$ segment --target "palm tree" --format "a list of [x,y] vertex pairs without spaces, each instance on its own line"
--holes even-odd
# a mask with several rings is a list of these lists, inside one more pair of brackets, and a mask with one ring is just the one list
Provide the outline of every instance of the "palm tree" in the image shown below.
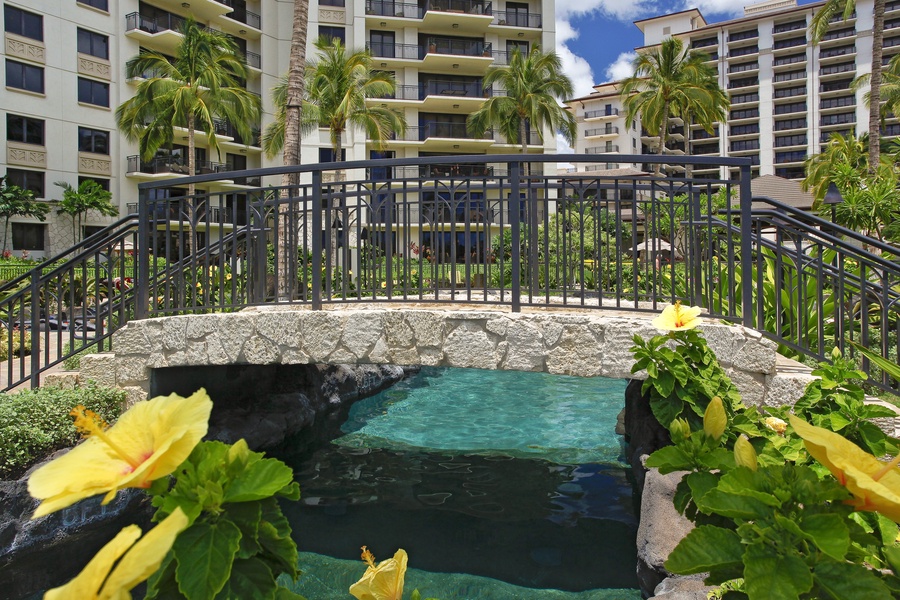
[[863,170],[868,167],[868,134],[864,134],[857,138],[852,135],[845,136],[836,132],[831,134],[826,147],[822,152],[808,157],[804,162],[805,177],[801,184],[805,191],[812,191],[816,203],[822,200],[829,186],[832,182],[838,165],[845,164],[854,169]]
[[[723,120],[727,100],[717,82],[715,70],[705,63],[707,56],[701,52],[686,47],[679,38],[666,38],[655,50],[639,53],[633,62],[634,74],[622,82],[621,90],[626,111],[626,123],[631,126],[639,114],[643,127],[649,131],[658,131],[659,155],[665,154],[669,119],[674,116],[687,117],[686,122],[689,127],[689,118],[697,118],[709,132],[716,121]],[[662,164],[658,163],[654,168],[656,175],[660,173]]]
[[86,179],[76,188],[66,181],[58,181],[53,184],[63,189],[63,199],[56,210],[57,214],[66,214],[71,217],[73,230],[73,244],[77,243],[78,239],[77,231],[80,231],[83,217],[88,211],[93,210],[99,212],[102,216],[118,216],[118,208],[111,203],[112,193],[106,190],[94,180]]
[[[690,155],[691,131],[691,124],[695,123],[701,125],[707,133],[713,134],[715,125],[725,121],[730,104],[730,100],[726,92],[720,86],[714,69],[710,67],[707,73],[705,68],[700,70],[704,78],[697,82],[706,92],[706,97],[699,96],[700,102],[683,108],[682,115],[685,125],[685,154]],[[686,178],[692,178],[693,164],[689,162],[686,166]]]
[[[882,76],[882,56],[884,28],[885,0],[874,0],[873,11],[874,20],[872,32],[872,48],[869,102],[868,166],[870,174],[874,174],[880,161],[881,94]],[[825,4],[816,12],[809,26],[810,41],[815,45],[819,43],[827,32],[833,18],[839,16],[845,21],[851,17],[856,8],[856,0],[826,0]]]
[[562,71],[561,60],[555,52],[543,52],[537,44],[525,57],[517,47],[511,52],[508,66],[491,67],[483,79],[483,88],[488,92],[496,82],[505,90],[505,95],[492,96],[476,111],[468,116],[467,129],[471,135],[482,136],[490,127],[496,127],[511,143],[520,143],[522,154],[527,153],[529,127],[535,129],[543,142],[543,128],[559,130],[570,144],[574,144],[577,128],[574,116],[558,102],[574,95],[572,82]]
[[46,215],[51,209],[46,203],[36,200],[32,191],[24,189],[9,182],[8,177],[4,176],[0,178],[0,217],[4,220],[2,252],[6,252],[8,247],[9,218],[19,216],[36,218],[42,222],[46,220]]
[[[142,160],[150,160],[159,148],[172,143],[174,126],[186,127],[188,131],[188,166],[190,175],[195,173],[195,130],[203,131],[208,138],[210,147],[219,152],[215,121],[221,118],[228,120],[243,139],[252,137],[251,123],[257,122],[261,110],[259,97],[242,87],[241,82],[248,75],[246,63],[234,41],[224,33],[202,27],[192,19],[187,19],[181,30],[182,37],[172,61],[160,53],[150,51],[144,52],[126,62],[126,78],[143,78],[134,96],[116,109],[117,124],[129,141],[138,141]],[[190,247],[193,247],[193,214],[189,224]],[[189,184],[189,197],[194,198],[195,184]]]
[[[880,88],[880,96],[882,103],[882,119],[886,118],[885,113],[891,113],[896,117],[900,117],[900,55],[895,55],[888,64],[886,68],[882,70],[882,80]],[[851,86],[851,90],[855,92],[871,84],[871,73],[866,73],[854,79]],[[867,106],[871,108],[871,90],[864,94],[864,100]]]
[[[315,45],[320,55],[308,64],[306,70],[306,93],[301,112],[301,131],[307,135],[323,127],[328,129],[335,162],[340,162],[343,148],[342,134],[349,129],[359,129],[365,131],[368,138],[381,149],[393,133],[403,133],[406,128],[405,118],[394,110],[379,106],[369,106],[366,101],[373,98],[383,98],[396,93],[396,82],[391,74],[374,70],[374,61],[366,49],[349,52],[339,39],[320,38]],[[273,157],[283,147],[285,135],[285,103],[287,99],[288,79],[283,77],[272,93],[276,110],[276,119],[265,130],[262,143],[266,154]]]

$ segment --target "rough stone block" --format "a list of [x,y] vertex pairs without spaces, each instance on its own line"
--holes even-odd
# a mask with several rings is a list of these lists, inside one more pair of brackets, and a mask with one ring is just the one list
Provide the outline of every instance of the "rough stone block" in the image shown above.
[[141,354],[147,354],[150,347],[150,342],[146,333],[147,327],[140,322],[131,322],[126,325],[114,333],[113,338],[113,345],[118,355]]
[[146,358],[142,356],[133,356],[117,357],[117,382],[120,387],[137,383],[144,382],[149,380],[149,369],[146,364]]
[[218,325],[219,315],[192,315],[187,321],[186,336],[190,339],[194,339],[201,338],[218,330]]
[[726,368],[726,373],[738,389],[745,404],[749,406],[759,406],[763,404],[765,400],[766,390],[766,376],[760,373],[753,373],[733,368]]
[[185,349],[187,328],[189,320],[185,318],[172,317],[163,319],[161,340],[163,348],[167,351],[174,351]]
[[[732,361],[734,367],[746,371],[767,374],[771,374],[775,372],[776,362],[776,353],[777,345],[767,339],[761,337],[755,338],[747,336],[743,345],[739,347]],[[748,330],[741,328],[745,335]]]
[[671,575],[663,566],[670,553],[677,545],[693,528],[693,524],[675,509],[673,500],[676,488],[685,473],[679,472],[662,475],[655,469],[649,469],[646,474],[641,501],[641,517],[637,535],[638,577],[642,591],[648,595],[654,591],[663,579]]
[[255,335],[255,323],[259,313],[239,313],[239,314],[223,315],[219,318],[217,335],[222,348],[225,353],[229,358],[229,362],[236,363],[240,362],[244,344]]
[[344,323],[344,330],[340,340],[345,349],[344,354],[353,356],[350,362],[356,362],[361,358],[369,354],[378,340],[384,333],[383,322],[379,315],[368,315],[364,313],[356,313],[349,316]]
[[324,312],[311,312],[303,314],[301,321],[301,330],[303,346],[302,350],[309,355],[312,362],[323,362],[336,349],[341,336],[342,324],[340,316]]
[[276,364],[280,362],[280,354],[278,346],[271,340],[262,336],[254,335],[245,341],[239,361],[249,364]]
[[585,323],[566,325],[563,333],[556,347],[549,351],[546,362],[548,372],[552,373],[573,375],[587,377],[601,375],[601,367],[602,355],[596,338]]
[[506,334],[506,346],[505,351],[501,350],[500,355],[505,357],[503,361],[503,368],[508,370],[537,371],[544,370],[544,353],[543,334],[539,328],[526,321],[514,321],[509,324]]
[[86,354],[80,359],[79,378],[82,381],[93,380],[99,385],[107,387],[116,387],[117,383],[117,354],[109,353]]
[[413,332],[416,344],[420,349],[424,347],[440,347],[443,341],[444,333],[444,320],[441,314],[435,312],[415,311],[410,311],[406,320]]
[[256,332],[281,347],[286,347],[300,344],[300,314],[295,312],[277,311],[259,313],[256,322]]
[[148,399],[148,394],[147,390],[140,386],[126,386],[121,389],[126,393],[125,403],[125,407],[129,408],[138,402],[143,401]]
[[41,386],[54,387],[73,391],[79,382],[79,372],[75,371],[59,371],[61,372],[49,373],[43,376],[41,382]]
[[786,374],[776,373],[775,375],[766,375],[766,394],[764,400],[764,404],[768,406],[781,406],[795,403],[803,394],[807,385],[816,378],[810,374],[798,373],[792,373]]
[[723,366],[729,366],[734,364],[734,359],[738,350],[744,342],[744,337],[741,331],[733,327],[710,322],[706,322],[699,327],[707,342],[708,345]]
[[467,321],[458,325],[448,334],[443,347],[446,363],[450,366],[466,368],[477,368],[496,369],[499,361],[496,345],[487,332],[482,329],[477,322]]
[[405,316],[401,310],[383,314],[384,329],[387,343],[392,349],[404,348],[408,348],[415,345],[415,339],[414,330],[407,321]]

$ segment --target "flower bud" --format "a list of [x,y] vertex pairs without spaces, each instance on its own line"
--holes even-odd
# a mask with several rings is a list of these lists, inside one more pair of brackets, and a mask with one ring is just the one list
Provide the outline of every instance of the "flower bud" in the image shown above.
[[747,467],[753,471],[756,471],[758,467],[757,454],[746,435],[742,434],[737,439],[734,446],[734,455],[737,466],[742,466]]
[[676,444],[689,438],[691,434],[690,425],[685,419],[674,419],[669,427],[670,436],[672,440]]
[[727,426],[727,416],[721,398],[716,395],[709,403],[705,411],[703,419],[703,429],[705,434],[714,440],[718,440],[724,433]]

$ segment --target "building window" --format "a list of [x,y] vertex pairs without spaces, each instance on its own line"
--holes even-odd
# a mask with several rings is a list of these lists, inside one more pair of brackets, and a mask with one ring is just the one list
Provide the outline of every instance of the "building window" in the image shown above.
[[[334,158],[335,156],[333,148],[319,148],[319,163],[326,163],[335,162]],[[342,147],[341,152],[341,157],[340,162],[346,161],[346,149]]]
[[108,60],[109,58],[109,37],[85,29],[77,28],[77,51],[81,53]]
[[23,189],[31,191],[36,198],[43,198],[45,186],[45,173],[42,171],[34,171],[19,169],[9,168],[6,175],[8,184],[15,185]]
[[43,35],[42,16],[37,14],[31,13],[9,5],[4,5],[5,32],[11,33],[39,41],[43,41]]
[[102,189],[106,191],[110,191],[110,180],[105,178],[99,178],[91,176],[78,176],[78,184],[79,186],[86,181],[93,181],[97,183]]
[[78,3],[89,6],[103,11],[108,12],[108,0],[77,0],[77,4]]
[[46,225],[33,223],[11,223],[13,250],[22,251],[43,251],[45,248],[45,239]]
[[79,152],[88,152],[100,154],[109,155],[109,132],[82,127],[78,127],[78,148]]
[[339,39],[343,46],[345,42],[345,28],[343,27],[326,26],[320,25],[319,28],[319,39],[324,38],[330,42],[334,39]]
[[78,80],[78,101],[84,103],[107,107],[109,106],[109,84],[79,77]]
[[529,13],[528,15],[529,6],[527,3],[515,2],[506,2],[506,15],[507,25],[522,27],[529,27]]
[[17,115],[7,114],[7,140],[12,141],[44,146],[44,121],[39,119],[35,119]]
[[10,60],[6,60],[6,83],[7,87],[16,88],[32,92],[44,94],[44,73],[43,68],[22,63]]
[[318,4],[321,6],[325,6],[344,7],[345,5],[345,0],[319,0]]

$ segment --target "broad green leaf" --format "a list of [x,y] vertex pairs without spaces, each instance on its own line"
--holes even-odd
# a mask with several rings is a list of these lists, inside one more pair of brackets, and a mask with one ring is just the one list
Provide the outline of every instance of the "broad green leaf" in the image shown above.
[[796,555],[778,555],[767,546],[755,545],[748,547],[743,557],[745,588],[750,600],[798,600],[801,594],[806,594],[813,588],[813,576],[805,562]]
[[900,365],[886,359],[879,354],[877,354],[853,341],[848,340],[850,344],[854,346],[857,350],[880,368],[896,379],[900,379]]
[[870,404],[865,406],[860,417],[867,419],[880,418],[893,418],[897,416],[897,414],[895,410],[888,407],[875,404]]
[[701,498],[695,498],[695,502],[700,511],[707,514],[715,514],[734,519],[741,519],[750,520],[762,518],[771,514],[773,508],[757,499],[749,496],[740,496],[724,492],[718,487],[711,490]]
[[895,573],[900,573],[900,547],[891,545],[886,545],[883,549],[884,557]]
[[822,589],[826,591],[836,600],[855,600],[859,599],[872,600],[890,600],[893,596],[888,586],[871,571],[862,565],[826,560],[816,565],[814,572],[815,582]]
[[866,421],[861,421],[858,426],[858,430],[863,442],[863,447],[876,456],[880,456],[886,452],[885,442],[887,437],[876,424]]
[[671,398],[665,397],[664,398],[654,399],[650,402],[652,412],[659,423],[670,423],[680,416],[683,406],[679,400]]
[[259,502],[243,502],[241,503],[232,503],[225,505],[224,517],[234,523],[241,530],[240,546],[238,554],[238,558],[244,559],[249,558],[260,552],[261,548],[258,542],[258,530],[262,514]]
[[836,412],[831,412],[829,419],[830,423],[830,427],[833,431],[838,432],[848,426],[852,421],[840,413]]
[[803,516],[799,524],[803,532],[808,535],[810,540],[825,554],[837,560],[843,560],[849,548],[850,542],[849,530],[841,517],[835,514],[812,514],[814,515]]
[[272,496],[293,481],[293,470],[278,459],[264,458],[258,453],[253,453],[241,473],[227,485],[225,492],[225,502],[243,502],[261,499]]
[[658,368],[656,364],[652,362],[648,361],[645,367],[650,378],[658,378]]
[[679,574],[689,574],[706,572],[713,568],[724,568],[739,565],[742,559],[743,547],[740,538],[736,532],[711,525],[703,525],[692,530],[676,547],[670,554],[664,566],[671,572]]
[[[651,380],[654,387],[662,398],[668,398],[673,392],[675,385],[675,379],[671,372],[665,371],[661,371],[655,379]],[[660,421],[663,422],[671,422],[671,418],[669,421]]]
[[177,561],[176,576],[181,592],[191,600],[205,600],[214,598],[224,586],[230,574],[233,562],[239,548],[241,533],[237,526],[229,521],[210,523],[198,521],[179,535],[173,547]]
[[277,492],[278,495],[288,500],[294,501],[299,500],[301,496],[300,487],[297,482],[292,482],[287,486],[286,486]]
[[276,592],[275,600],[306,600],[306,598],[294,592],[283,587],[279,587]]
[[687,484],[690,488],[691,493],[694,498],[701,498],[709,491],[718,485],[719,477],[711,473],[705,472],[690,473],[685,478]]
[[421,600],[421,598],[420,593],[418,589],[414,589],[411,595],[410,600]]
[[235,560],[231,574],[226,584],[216,597],[216,600],[274,600],[278,587],[274,576],[271,570],[263,561],[255,558]]
[[693,466],[693,461],[682,449],[677,446],[666,446],[655,451],[647,458],[646,463],[647,467],[657,468],[664,474],[680,470],[690,470]]
[[259,541],[266,557],[281,568],[281,572],[288,574],[292,579],[296,577],[298,573],[297,568],[298,554],[296,543],[289,537],[287,538],[279,537],[276,529],[271,523],[265,522],[260,525],[259,532]]

